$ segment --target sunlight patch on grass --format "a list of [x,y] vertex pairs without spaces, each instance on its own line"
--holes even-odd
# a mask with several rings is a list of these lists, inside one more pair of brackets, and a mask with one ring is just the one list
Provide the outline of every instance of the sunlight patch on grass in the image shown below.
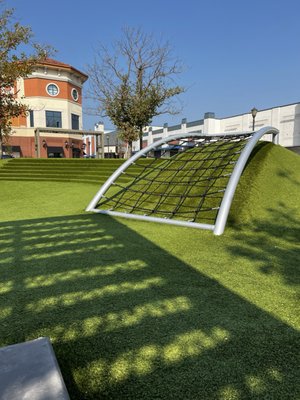
[[[91,337],[100,333],[101,332],[111,332],[122,328],[134,326],[140,324],[146,319],[153,318],[153,319],[162,318],[178,313],[189,311],[192,307],[191,303],[188,298],[181,296],[179,297],[148,303],[134,307],[132,310],[125,310],[122,312],[111,312],[101,316],[96,316],[84,319],[83,321],[77,321],[72,323],[71,326],[67,327],[61,324],[51,328],[51,333],[53,342],[60,341],[60,342],[80,339],[84,337]],[[47,331],[41,333],[47,335]]]
[[219,328],[214,328],[211,333],[211,335],[208,335],[200,330],[196,330],[180,335],[171,343],[163,349],[163,358],[166,363],[171,363],[178,362],[183,359],[187,357],[197,356],[197,355],[201,354],[203,350],[208,349],[214,348],[219,343],[227,341],[229,337],[229,332],[223,329]]
[[269,368],[267,371],[267,373],[271,379],[278,382],[282,382],[283,380],[283,374],[276,368]]
[[265,383],[263,379],[261,377],[257,376],[247,376],[246,379],[246,384],[250,390],[251,392],[251,393],[259,395],[266,391],[267,388]]
[[164,279],[160,277],[152,277],[154,278],[145,279],[141,281],[131,282],[126,282],[119,284],[113,284],[92,290],[86,291],[79,291],[72,293],[68,293],[61,295],[54,296],[42,299],[36,302],[27,304],[26,309],[29,311],[37,312],[41,312],[45,310],[55,308],[61,306],[71,306],[75,304],[80,302],[91,301],[98,298],[111,295],[116,295],[124,294],[129,292],[143,290],[148,289],[152,287],[161,286],[166,283]]
[[[49,248],[74,245],[82,245],[83,240],[81,239],[83,238],[77,238],[72,240],[64,241],[60,240],[58,241],[42,243],[38,243],[34,244],[26,245],[22,248],[26,251],[31,250],[35,251],[36,250],[41,250]],[[104,241],[108,241],[113,240],[113,236],[111,235],[106,235],[99,237],[89,238],[89,243]],[[58,239],[59,236],[57,234],[56,239]]]
[[115,360],[109,368],[109,373],[113,379],[118,382],[122,381],[128,378],[130,374],[138,375],[142,375],[149,374],[153,369],[153,364],[160,355],[160,346],[152,345],[146,345],[136,351],[129,351],[123,354]]
[[[229,336],[230,333],[218,327],[219,334],[216,336],[212,330],[211,336],[200,330],[196,330],[182,334],[176,335],[175,339],[165,346],[151,345],[144,346],[135,351],[128,351],[118,357],[110,366],[110,374],[115,380],[119,381],[125,379],[130,375],[142,375],[150,373],[153,369],[154,364],[159,361],[163,361],[166,365],[180,362],[184,359],[200,355],[205,350],[213,348],[222,343],[224,343]],[[220,338],[220,329],[223,332]]]
[[77,225],[66,225],[65,227],[65,224],[59,223],[55,220],[53,223],[44,224],[50,226],[48,227],[44,227],[44,225],[35,229],[26,229],[26,225],[22,225],[22,231],[24,235],[28,235],[40,233],[58,232],[59,233],[66,231],[72,233],[77,230],[83,233],[89,234],[90,233],[92,228],[96,229],[99,235],[105,231],[97,228],[97,225],[93,224],[85,224],[83,225],[81,220],[81,224]]
[[246,385],[249,389],[250,393],[253,395],[261,395],[268,392],[269,388],[275,384],[273,383],[282,383],[284,379],[283,375],[278,369],[273,367],[263,371],[259,374],[253,375],[249,375],[245,377],[245,381]]
[[12,230],[13,228],[10,226],[1,226],[0,229],[0,236],[4,235],[6,234],[8,230]]
[[240,400],[241,398],[241,392],[233,386],[231,385],[227,385],[226,387],[222,388],[219,392],[219,400]]
[[[4,265],[13,263],[13,258],[14,257],[10,256],[5,258],[0,258],[0,264],[4,264]],[[9,251],[12,252],[12,250]]]
[[118,356],[117,358],[111,361],[97,360],[90,363],[87,370],[78,370],[75,374],[78,380],[85,379],[85,383],[88,383],[90,388],[93,383],[89,381],[95,374],[94,368],[99,368],[99,365],[103,366],[97,370],[97,376],[102,385],[105,386],[113,383],[120,383],[125,381],[131,376],[144,376],[154,371],[155,365],[159,365],[161,362],[166,366],[170,364],[179,363],[186,359],[198,356],[205,351],[216,347],[221,344],[224,344],[229,336],[229,332],[221,328],[216,327],[212,331],[210,335],[200,330],[196,330],[175,336],[174,340],[165,345],[147,344],[135,350],[126,351]]
[[[84,232],[81,228],[76,231],[69,229],[68,230],[63,232],[59,229],[58,231],[52,233],[38,234],[32,235],[25,237],[21,238],[23,242],[29,242],[40,241],[44,239],[48,240],[53,239],[61,238],[74,237],[79,237],[83,238],[80,240],[84,241],[88,235],[89,239],[92,235],[96,235],[99,239],[103,233],[105,233],[100,230],[90,231],[88,232],[84,230]],[[41,233],[40,229],[38,232]]]
[[[6,244],[10,244],[14,241],[10,238],[6,238],[8,239],[1,239],[1,246]],[[3,248],[1,248],[0,251],[1,253],[3,250]]]
[[104,266],[103,265],[81,269],[76,269],[65,272],[56,273],[43,275],[27,278],[25,280],[25,284],[27,288],[33,288],[56,285],[59,282],[65,282],[75,280],[82,278],[101,276],[106,276],[121,272],[126,272],[137,271],[147,267],[147,264],[141,260],[133,260],[123,263],[117,263],[112,265]]
[[13,285],[14,283],[11,279],[10,281],[2,282],[0,282],[0,294],[4,294],[9,292],[13,289]]
[[4,238],[8,237],[6,238],[11,238],[11,236],[13,232],[14,231],[7,231],[9,232],[5,231],[7,232],[0,233],[0,237],[1,243],[3,240],[3,243],[6,239]]
[[94,317],[86,319],[83,323],[83,335],[88,336],[96,334],[100,328],[105,331],[110,331],[124,327],[136,325],[146,318],[160,318],[180,312],[188,311],[191,307],[190,301],[184,297],[178,297],[176,298],[168,299],[151,303],[146,303],[146,304],[134,307],[131,311],[127,310],[120,313],[112,312],[102,317]]
[[[24,262],[25,261],[29,261],[45,259],[50,258],[76,254],[85,254],[90,251],[109,250],[114,250],[119,249],[124,247],[124,245],[120,244],[113,244],[109,245],[107,244],[105,245],[98,245],[81,248],[72,249],[66,250],[49,252],[45,254],[37,253],[36,253],[32,255],[27,255],[23,257]],[[56,247],[55,245],[54,248]]]
[[0,319],[4,319],[8,317],[12,314],[13,308],[14,307],[8,306],[6,307],[1,307],[0,310]]
[[13,249],[10,247],[5,247],[0,249],[0,254],[11,253],[13,252]]
[[[42,227],[43,229],[47,227],[52,227],[53,225],[57,226],[58,225],[62,225],[62,228],[68,228],[68,225],[78,227],[97,227],[97,223],[88,222],[84,221],[84,226],[83,224],[83,220],[81,217],[75,218],[73,216],[72,220],[65,219],[61,220],[55,219],[55,221],[31,222],[29,223],[25,222],[21,225],[25,228],[31,228],[32,226],[32,233],[36,232],[36,228]],[[79,224],[77,225],[74,224]]]
[[0,237],[0,243],[1,245],[0,250],[0,254],[8,253],[8,252],[12,251],[12,246],[14,242],[13,237],[12,239],[13,234],[14,233],[10,232],[2,236],[5,236],[5,238]]
[[[269,393],[271,387],[273,387],[275,383],[282,383],[284,379],[282,373],[276,368],[272,367],[265,370],[256,375],[245,375],[245,385],[248,389],[250,394],[250,398],[260,398],[268,393]],[[238,400],[242,398],[240,391],[233,386],[229,385],[219,390],[219,400]]]

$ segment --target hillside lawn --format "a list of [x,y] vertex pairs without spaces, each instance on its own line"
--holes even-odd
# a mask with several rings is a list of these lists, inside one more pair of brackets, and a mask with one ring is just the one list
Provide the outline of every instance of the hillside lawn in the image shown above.
[[[74,182],[0,180],[0,347],[45,336],[50,338],[71,398],[76,400],[107,399],[203,399],[234,400],[257,399],[300,399],[299,374],[299,311],[300,157],[278,146],[270,144],[259,147],[244,172],[236,194],[225,234],[218,237],[207,231],[113,218],[83,211],[101,184]],[[3,159],[0,168],[10,161]]]

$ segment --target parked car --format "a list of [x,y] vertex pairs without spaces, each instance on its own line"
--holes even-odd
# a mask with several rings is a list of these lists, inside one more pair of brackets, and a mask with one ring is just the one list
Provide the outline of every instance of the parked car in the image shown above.
[[14,158],[14,156],[12,155],[7,154],[3,154],[1,157],[1,159],[7,159]]

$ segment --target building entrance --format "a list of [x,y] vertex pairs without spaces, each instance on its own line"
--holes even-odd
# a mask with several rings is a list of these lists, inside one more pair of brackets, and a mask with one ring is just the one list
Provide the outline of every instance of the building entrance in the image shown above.
[[48,158],[64,158],[64,154],[63,147],[53,147],[49,146],[48,148],[47,146],[47,154]]
[[75,158],[80,158],[80,155],[81,153],[79,148],[73,148],[72,151],[72,157]]

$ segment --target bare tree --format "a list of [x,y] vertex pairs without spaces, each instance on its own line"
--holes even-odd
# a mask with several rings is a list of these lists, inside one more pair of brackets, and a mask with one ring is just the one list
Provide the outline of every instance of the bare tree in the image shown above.
[[[32,35],[31,28],[23,26],[13,20],[14,9],[2,9],[0,12],[0,159],[2,156],[2,146],[8,139],[11,132],[12,118],[27,114],[27,108],[17,97],[16,82],[18,78],[25,77],[32,72],[35,65],[47,57],[48,53],[52,51],[49,46],[41,46],[31,41]],[[18,50],[25,45],[31,46],[31,54],[27,54]],[[0,0],[0,7],[3,7],[3,2]]]
[[97,50],[94,63],[88,66],[88,72],[90,80],[90,97],[96,101],[98,113],[103,117],[109,117],[120,133],[120,137],[128,142],[131,152],[132,141],[140,139],[140,149],[142,146],[143,128],[152,122],[153,117],[163,114],[174,114],[178,112],[174,100],[176,96],[183,92],[184,88],[174,83],[174,77],[182,71],[179,61],[173,58],[169,43],[158,44],[152,36],[144,33],[140,29],[126,28],[123,31],[124,37],[115,43],[110,51],[101,44]]

